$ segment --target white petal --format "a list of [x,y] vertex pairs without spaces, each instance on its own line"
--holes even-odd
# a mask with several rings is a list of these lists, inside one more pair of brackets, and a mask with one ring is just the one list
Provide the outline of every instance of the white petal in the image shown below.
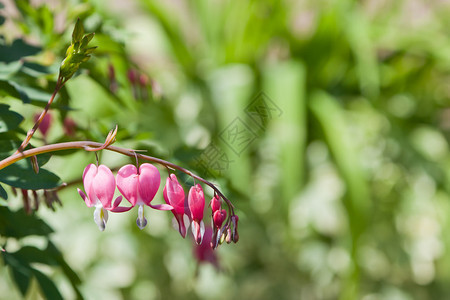
[[147,224],[147,221],[145,217],[144,216],[144,209],[143,205],[139,205],[138,212],[138,217],[136,221],[137,226],[142,230],[143,229],[144,229]]
[[186,233],[188,230],[190,225],[190,221],[189,217],[185,214],[183,214],[183,218],[184,224],[186,228]]
[[205,226],[203,220],[200,222],[200,228],[201,240],[200,244],[202,242],[205,231]]
[[95,222],[98,226],[100,231],[104,231],[106,227],[106,225],[108,218],[108,211],[104,209],[100,206],[97,206],[94,212],[94,220]]
[[194,239],[195,240],[196,240],[196,236],[195,232],[197,227],[197,223],[194,221],[192,221],[191,224],[191,231],[193,235]]

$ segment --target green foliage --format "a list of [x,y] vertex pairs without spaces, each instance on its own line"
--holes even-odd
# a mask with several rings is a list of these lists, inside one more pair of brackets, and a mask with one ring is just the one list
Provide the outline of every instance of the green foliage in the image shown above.
[[[123,11],[115,11],[109,1],[71,1],[54,10],[22,0],[16,2],[20,15],[14,24],[24,35],[0,38],[0,149],[3,157],[13,153],[31,124],[32,115],[45,105],[54,89],[59,67],[64,78],[73,78],[61,91],[51,109],[55,124],[47,139],[37,133],[32,145],[79,139],[103,141],[106,133],[118,123],[117,144],[167,159],[218,182],[235,205],[240,219],[241,239],[235,247],[224,247],[217,252],[223,273],[204,265],[197,267],[190,253],[190,242],[165,229],[170,222],[166,215],[151,215],[148,231],[136,231],[133,217],[122,219],[100,237],[92,223],[91,211],[85,208],[71,183],[78,184],[85,164],[94,162],[94,156],[69,152],[50,160],[50,156],[37,158],[69,185],[63,191],[65,209],[47,218],[61,226],[53,233],[45,222],[20,210],[0,206],[0,235],[5,241],[36,235],[47,240],[50,234],[57,235],[58,247],[48,242],[45,249],[23,243],[18,250],[1,254],[22,296],[35,281],[46,298],[69,298],[58,285],[62,277],[71,283],[78,298],[77,286],[81,284],[88,298],[241,299],[441,299],[450,293],[449,226],[449,111],[448,75],[450,71],[448,27],[449,5],[418,1],[418,15],[405,0],[385,3],[374,1],[186,1],[181,4],[149,0],[135,0]],[[60,178],[41,169],[37,178],[27,160],[0,171],[0,195],[10,206],[21,197],[14,196],[10,186],[38,189],[59,186]],[[238,155],[227,143],[227,128],[238,118],[251,130],[252,142]],[[248,113],[261,91],[279,109],[269,117],[263,109]],[[103,153],[99,159],[115,169],[134,160]],[[64,8],[68,16],[60,31],[55,30],[55,16]],[[76,121],[74,137],[63,133],[66,116]],[[38,269],[38,263],[63,271],[58,275]],[[193,184],[191,177],[179,175],[185,188]],[[83,274],[81,281],[68,265],[75,265]],[[216,160],[204,149],[220,149]],[[80,242],[83,246],[83,259],[76,255]],[[67,264],[62,257],[66,252],[71,254]],[[87,60],[96,45],[95,57]],[[82,62],[85,73],[76,71]],[[105,273],[113,279],[104,283]],[[71,24],[79,17],[73,31]]]

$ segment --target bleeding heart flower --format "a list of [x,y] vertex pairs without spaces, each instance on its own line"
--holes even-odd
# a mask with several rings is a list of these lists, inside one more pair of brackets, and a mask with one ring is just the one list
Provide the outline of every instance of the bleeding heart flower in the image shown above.
[[213,213],[219,210],[220,210],[221,206],[220,198],[219,195],[216,194],[212,199],[210,202],[211,209]]
[[179,183],[175,174],[170,174],[166,181],[166,184],[164,188],[163,195],[166,203],[172,206],[174,208],[170,211],[173,213],[176,220],[178,224],[178,229],[183,238],[185,238],[187,230],[189,226],[189,218],[185,212],[186,208],[185,201],[185,196],[184,191],[182,187]]
[[118,196],[112,204],[116,183],[114,176],[109,168],[103,165],[97,166],[93,164],[89,164],[85,169],[83,175],[83,183],[86,194],[81,190],[77,189],[80,195],[83,199],[88,207],[96,206],[94,213],[94,220],[102,232],[105,229],[108,218],[108,211],[117,212],[124,212],[130,210],[132,207],[118,207],[122,200],[122,196]]
[[145,162],[139,168],[139,173],[135,166],[130,164],[124,166],[118,171],[117,178],[117,187],[124,197],[130,202],[132,206],[139,205],[138,213],[138,217],[136,222],[139,228],[142,229],[146,226],[147,222],[146,218],[144,216],[143,206],[146,205],[158,210],[173,210],[172,206],[167,204],[153,205],[151,203],[159,188],[160,184],[160,175],[158,169],[154,166]]
[[201,244],[205,230],[203,219],[203,215],[205,203],[204,193],[200,184],[197,184],[191,188],[189,192],[188,199],[189,208],[191,213],[192,222],[191,226],[193,235],[195,240],[197,244]]
[[218,210],[214,212],[213,216],[213,220],[214,226],[218,229],[220,229],[227,216],[227,211],[224,209],[220,210]]

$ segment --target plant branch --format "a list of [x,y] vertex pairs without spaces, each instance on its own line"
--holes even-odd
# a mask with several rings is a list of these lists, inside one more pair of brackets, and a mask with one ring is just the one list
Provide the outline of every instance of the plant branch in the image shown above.
[[18,149],[15,154],[17,154],[23,151],[29,143],[32,137],[40,125],[48,111],[52,103],[60,89],[62,88],[67,80],[63,80],[62,76],[58,76],[58,78],[55,89],[51,97],[45,107],[43,111],[40,115],[38,119],[31,130],[29,130],[25,139],[22,143]]
[[221,192],[214,184],[208,181],[186,169],[170,162],[154,157],[136,153],[134,150],[122,148],[110,145],[106,147],[101,143],[86,141],[75,141],[73,142],[69,142],[47,145],[31,149],[11,155],[11,156],[0,161],[0,170],[20,160],[37,155],[52,152],[73,149],[82,149],[88,151],[92,151],[93,148],[103,149],[119,153],[127,156],[134,157],[162,165],[182,172],[202,182],[211,188],[226,202],[232,215],[234,215],[234,206]]

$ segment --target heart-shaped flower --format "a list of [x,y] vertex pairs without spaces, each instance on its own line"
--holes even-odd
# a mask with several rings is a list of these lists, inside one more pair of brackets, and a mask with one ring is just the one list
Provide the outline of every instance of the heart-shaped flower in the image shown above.
[[103,165],[97,166],[93,164],[89,164],[85,169],[83,175],[83,183],[86,194],[81,190],[77,189],[80,195],[83,199],[88,207],[96,206],[94,213],[94,220],[102,231],[105,229],[108,218],[108,211],[117,212],[124,212],[130,210],[132,207],[120,207],[119,205],[122,200],[122,196],[118,196],[112,204],[112,201],[116,186],[116,182],[114,176],[109,168]]
[[151,202],[155,196],[160,186],[160,173],[156,167],[148,163],[144,163],[139,167],[139,171],[134,165],[129,164],[120,168],[117,174],[117,187],[124,197],[130,202],[132,206],[139,205],[138,213],[138,217],[136,222],[139,228],[142,229],[146,226],[147,222],[146,218],[144,216],[143,206],[146,205],[158,210],[172,210],[173,206],[166,204],[152,205]]

